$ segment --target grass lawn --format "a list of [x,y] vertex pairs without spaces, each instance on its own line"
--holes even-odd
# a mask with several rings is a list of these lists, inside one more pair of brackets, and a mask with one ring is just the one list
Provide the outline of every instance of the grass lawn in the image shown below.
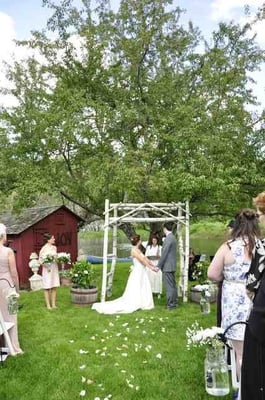
[[[150,311],[139,311],[132,314],[107,316],[99,314],[87,307],[80,307],[71,305],[69,287],[59,287],[58,292],[58,310],[45,310],[43,291],[21,293],[21,302],[24,307],[19,313],[19,335],[21,347],[25,351],[24,355],[8,358],[0,369],[0,400],[73,400],[77,399],[150,400],[197,400],[212,399],[204,390],[204,356],[205,352],[203,348],[187,350],[185,331],[196,320],[204,327],[215,325],[215,304],[209,316],[200,314],[199,305],[191,302],[182,304],[175,311],[166,311],[165,306],[165,297],[155,300],[155,309]],[[127,279],[129,266],[125,264],[117,264],[114,283],[113,299],[122,294]],[[231,399],[231,394],[221,399]]]

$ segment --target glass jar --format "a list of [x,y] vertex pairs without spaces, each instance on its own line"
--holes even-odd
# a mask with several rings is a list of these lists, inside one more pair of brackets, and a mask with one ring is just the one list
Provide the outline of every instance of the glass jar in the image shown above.
[[18,298],[16,294],[12,294],[8,296],[8,300],[7,304],[8,308],[8,314],[11,315],[17,314],[18,310]]
[[207,348],[206,352],[205,363],[205,388],[207,393],[214,396],[223,396],[228,395],[230,390],[229,381],[228,365],[227,364],[224,352],[224,347],[212,348]]
[[201,313],[204,314],[209,314],[210,312],[210,303],[209,299],[210,300],[208,296],[205,296],[205,295],[202,291],[201,295],[200,304]]

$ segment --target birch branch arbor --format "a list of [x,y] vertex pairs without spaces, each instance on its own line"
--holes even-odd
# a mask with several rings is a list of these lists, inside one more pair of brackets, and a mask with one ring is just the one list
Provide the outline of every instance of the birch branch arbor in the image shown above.
[[[188,281],[189,243],[189,220],[190,216],[189,207],[189,202],[167,203],[115,203],[111,204],[107,198],[105,201],[105,213],[103,252],[103,270],[102,279],[101,302],[105,301],[106,295],[110,297],[112,293],[112,289],[113,281],[117,259],[117,231],[119,224],[125,223],[152,222],[159,222],[172,221],[177,223],[177,234],[179,250],[178,252],[179,260],[180,273],[178,285],[178,295],[183,298],[183,302],[187,302],[188,298]],[[112,254],[108,254],[108,239],[109,229],[113,230]],[[107,262],[108,257],[112,258],[111,265],[109,271]]]

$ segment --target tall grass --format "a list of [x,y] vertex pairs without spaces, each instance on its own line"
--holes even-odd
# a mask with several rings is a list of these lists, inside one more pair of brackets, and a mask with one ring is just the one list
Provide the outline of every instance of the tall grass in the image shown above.
[[[71,304],[69,288],[62,287],[58,289],[58,310],[46,310],[42,291],[21,293],[21,301],[23,308],[19,313],[19,330],[20,344],[26,354],[15,357],[8,357],[0,371],[0,400],[72,400],[84,398],[90,400],[98,399],[129,400],[159,400],[163,399],[186,400],[204,400],[212,398],[204,391],[204,349],[200,348],[187,351],[186,345],[185,329],[196,320],[204,327],[215,325],[215,304],[210,315],[200,315],[198,303],[181,303],[175,311],[166,311],[165,306],[165,296],[160,299],[155,298],[155,309],[150,311],[140,311],[130,314],[114,316],[101,315],[86,307],[78,307]],[[117,264],[112,298],[119,296],[123,291],[128,275],[129,265]],[[84,397],[79,396],[81,391],[85,391]],[[99,274],[102,266],[98,266]],[[232,396],[225,396],[225,400]]]

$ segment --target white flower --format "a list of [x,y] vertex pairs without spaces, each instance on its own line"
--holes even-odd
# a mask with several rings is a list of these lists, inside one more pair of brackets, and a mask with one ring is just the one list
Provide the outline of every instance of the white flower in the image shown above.
[[89,352],[81,349],[79,351],[80,354],[86,354]]
[[57,255],[57,261],[60,263],[69,263],[71,262],[71,258],[70,253],[60,252]]
[[222,328],[218,327],[214,327],[203,329],[199,325],[197,321],[190,327],[192,328],[187,328],[186,332],[187,342],[187,348],[189,349],[192,347],[200,347],[204,345],[208,345],[212,347],[220,347],[223,345],[222,344],[219,337],[224,331]]

